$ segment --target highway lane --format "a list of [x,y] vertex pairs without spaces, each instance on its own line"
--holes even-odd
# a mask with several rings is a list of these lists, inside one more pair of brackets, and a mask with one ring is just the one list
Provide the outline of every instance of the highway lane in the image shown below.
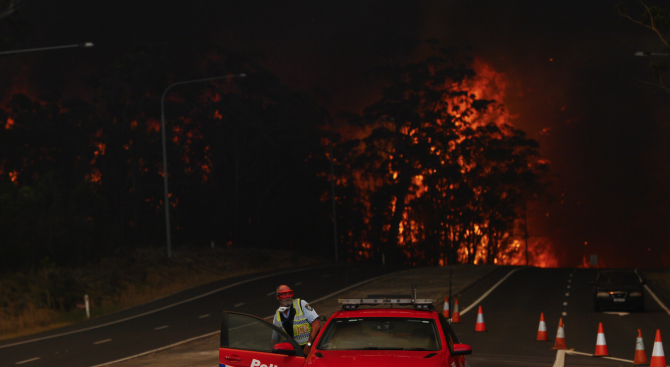
[[[276,272],[251,275],[218,282],[186,291],[142,306],[58,330],[7,341],[0,342],[0,366],[90,366],[116,360],[173,344],[177,342],[219,330],[221,310],[233,310],[263,317],[271,315],[277,307],[273,292],[276,286],[283,283],[290,285],[299,297],[308,301],[322,297],[347,286],[398,270],[359,264],[350,266],[331,266],[301,270],[281,275]],[[198,295],[212,293],[203,297]],[[70,334],[52,337],[64,333]]]
[[[515,272],[480,303],[488,331],[483,333],[474,331],[477,315],[477,306],[462,317],[463,323],[453,325],[461,341],[472,346],[473,354],[469,359],[473,366],[554,366],[556,352],[552,350],[559,320],[562,316],[565,326],[567,348],[573,348],[577,352],[594,354],[599,321],[603,323],[609,355],[613,357],[633,361],[637,329],[641,327],[648,357],[650,358],[656,329],[660,329],[670,343],[670,316],[646,293],[647,312],[623,315],[602,313],[592,311],[591,287],[589,283],[595,279],[596,269],[551,269],[525,268]],[[470,305],[510,270],[503,268],[456,297],[462,309]],[[565,366],[619,366],[624,362],[581,355],[565,355]],[[536,342],[540,312],[544,312],[550,342]]]

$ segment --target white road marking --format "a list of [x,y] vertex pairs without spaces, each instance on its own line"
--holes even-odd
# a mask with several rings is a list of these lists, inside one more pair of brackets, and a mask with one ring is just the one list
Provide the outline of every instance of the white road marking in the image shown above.
[[239,303],[233,306],[235,307],[236,307],[236,308],[241,306],[244,305],[244,302],[240,302],[242,303]]
[[104,339],[106,340],[102,340],[92,343],[95,345],[104,343],[112,341],[112,339]]
[[[209,337],[220,333],[220,329],[213,332],[180,341],[170,345],[165,346],[120,359],[92,366],[90,367],[101,367],[129,360],[168,349],[197,340]],[[371,278],[341,289],[332,293],[310,302],[312,305],[324,300],[362,285],[395,275],[404,272],[402,271],[398,271]],[[246,282],[240,282],[233,285],[228,286],[218,290],[218,291]],[[274,314],[264,317],[264,319],[269,320],[273,318]],[[266,278],[267,276],[263,277],[259,277],[248,281],[251,281]],[[277,274],[279,275],[291,272],[288,272]],[[207,295],[217,292],[215,291],[207,294]],[[197,299],[203,296],[192,298]],[[16,343],[20,345],[24,343]],[[405,273],[408,270],[404,270]],[[117,322],[112,322],[112,324]]]
[[572,287],[569,285],[566,287],[569,289]]
[[564,367],[565,363],[565,350],[557,350],[556,359],[554,363],[553,367]]
[[572,279],[569,279],[568,282],[571,283]]
[[567,316],[567,312],[562,312],[562,316]]
[[[565,350],[565,354],[569,354],[589,356],[593,357],[594,355],[592,354],[574,351],[575,350]],[[603,357],[598,357],[600,358],[613,360],[622,362],[626,362],[631,364],[635,361],[629,360],[612,357],[609,357],[605,356]]]
[[568,304],[568,302],[563,302],[563,306],[567,306]]
[[275,291],[271,292],[265,295],[267,296],[271,296],[276,295]]
[[484,299],[498,286],[504,281],[512,274],[517,271],[522,269],[524,268],[516,268],[511,271],[494,285],[485,293],[478,299],[472,303],[472,304],[462,311],[460,313],[462,316]]
[[15,363],[17,364],[22,364],[38,360],[40,359],[40,357],[36,357],[34,358],[18,362]]
[[198,317],[198,318],[202,319],[203,318],[209,317],[211,315],[209,314],[205,314]]
[[567,298],[569,296],[569,292],[566,292],[565,295]]
[[169,349],[182,344],[188,343],[192,341],[208,337],[220,333],[220,330],[218,330],[213,332],[196,337],[185,340],[166,346],[152,350],[144,352],[131,356],[120,359],[99,364],[91,367],[101,367],[125,361],[150,354],[164,350]]
[[572,273],[571,272],[570,277],[573,277],[574,274]]
[[296,286],[303,284],[302,283],[302,282],[298,282],[293,285]]
[[158,327],[154,328],[154,330],[159,330],[164,329],[169,327],[169,325],[165,325]]
[[654,291],[653,293],[646,283],[644,286],[645,288],[656,301],[666,312],[667,313],[670,315],[670,311],[661,301],[655,294]]
[[[645,284],[644,287],[651,295],[662,308],[666,311],[666,313],[670,315],[670,311],[661,301],[655,294],[648,286],[649,285]],[[638,268],[633,271],[638,275],[638,279],[639,278],[641,282],[642,280],[638,272]]]
[[[28,343],[64,336],[100,328],[134,319],[161,311],[189,302],[208,296],[233,287],[243,284],[279,275],[288,274],[313,269],[320,269],[338,266],[336,265],[330,265],[326,266],[317,266],[313,267],[289,270],[283,272],[270,274],[249,279],[237,282],[196,296],[188,299],[184,300],[159,308],[143,313],[125,318],[102,324],[90,327],[38,338],[23,341],[4,345],[0,345],[0,349]],[[387,276],[392,275],[393,273],[384,275]]]
[[612,312],[606,311],[608,312],[601,312],[604,314],[611,314],[615,315],[624,316],[631,314],[627,312]]

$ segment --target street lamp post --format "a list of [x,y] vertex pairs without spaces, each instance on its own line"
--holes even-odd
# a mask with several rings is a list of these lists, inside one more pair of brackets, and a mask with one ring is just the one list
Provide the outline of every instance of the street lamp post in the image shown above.
[[164,199],[165,215],[166,229],[167,251],[167,257],[172,258],[171,242],[170,223],[169,206],[168,183],[167,155],[166,153],[166,130],[165,125],[164,102],[165,97],[170,89],[175,86],[185,84],[193,83],[238,77],[246,77],[246,74],[243,73],[239,74],[234,74],[223,76],[205,78],[178,82],[169,85],[164,91],[161,98],[161,126],[162,146],[163,164],[164,186]]
[[53,50],[57,49],[74,48],[78,47],[85,48],[89,48],[95,45],[91,42],[84,42],[86,43],[57,46],[46,47],[36,48],[25,49],[5,51],[0,52],[0,56],[1,55],[30,52],[41,51]]

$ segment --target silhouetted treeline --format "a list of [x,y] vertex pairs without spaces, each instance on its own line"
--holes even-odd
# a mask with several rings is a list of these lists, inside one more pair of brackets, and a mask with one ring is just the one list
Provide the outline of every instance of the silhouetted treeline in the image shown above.
[[462,84],[475,74],[466,64],[455,64],[446,57],[431,58],[392,73],[382,99],[365,110],[364,114],[337,124],[311,96],[282,85],[258,59],[211,50],[193,59],[207,60],[198,65],[174,62],[162,49],[141,48],[115,60],[106,71],[91,77],[87,97],[75,98],[12,96],[0,111],[0,230],[3,234],[0,249],[0,264],[4,270],[39,263],[45,258],[62,263],[76,264],[142,246],[165,247],[160,106],[162,92],[171,83],[220,75],[246,73],[247,77],[176,86],[165,98],[165,113],[173,245],[254,247],[264,249],[292,249],[333,256],[333,238],[329,151],[333,142],[336,189],[339,258],[383,261],[434,264],[451,260],[473,261],[479,249],[486,249],[485,261],[492,262],[507,251],[518,232],[527,202],[541,193],[543,166],[536,163],[538,145],[519,130],[492,120],[502,107],[495,101],[477,100]]
[[213,51],[202,57],[208,61],[196,66],[166,61],[161,49],[139,49],[119,58],[102,74],[91,78],[91,94],[84,99],[48,100],[16,94],[1,109],[0,150],[0,230],[3,234],[0,257],[3,269],[28,264],[37,264],[46,257],[58,262],[78,263],[119,251],[127,251],[137,246],[165,246],[160,101],[163,92],[170,83],[213,76],[246,73],[248,77],[181,85],[173,88],[165,99],[167,149],[173,245],[216,246],[235,246],[290,249],[323,252],[332,237],[328,203],[320,200],[329,183],[316,173],[328,167],[322,167],[321,126],[326,119],[325,111],[309,96],[284,86],[252,57],[230,56]]

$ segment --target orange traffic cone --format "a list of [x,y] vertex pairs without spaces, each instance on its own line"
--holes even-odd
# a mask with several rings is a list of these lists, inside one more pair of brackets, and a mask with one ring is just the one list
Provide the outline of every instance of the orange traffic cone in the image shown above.
[[459,309],[458,299],[455,299],[454,310],[453,315],[451,321],[452,324],[460,323],[462,322],[461,319]]
[[445,296],[445,300],[443,309],[442,313],[445,318],[449,318],[450,316],[449,301],[448,296]]
[[603,329],[602,323],[599,323],[599,327],[598,331],[597,338],[596,348],[594,356],[608,356],[608,354],[605,337]]
[[541,315],[538,332],[537,337],[537,341],[548,341],[548,334],[543,312]]
[[565,341],[564,326],[562,320],[562,318],[559,319],[559,324],[557,333],[554,348],[553,346],[552,350],[567,349]]
[[651,358],[650,367],[666,367],[666,360],[664,354],[663,346],[661,340],[660,330],[657,330],[653,349]]
[[479,306],[477,319],[475,331],[478,332],[485,332],[486,330],[481,306]]
[[634,364],[637,365],[643,364],[647,364],[649,363],[647,358],[640,329],[638,329],[638,335],[636,341],[636,346],[634,360]]

